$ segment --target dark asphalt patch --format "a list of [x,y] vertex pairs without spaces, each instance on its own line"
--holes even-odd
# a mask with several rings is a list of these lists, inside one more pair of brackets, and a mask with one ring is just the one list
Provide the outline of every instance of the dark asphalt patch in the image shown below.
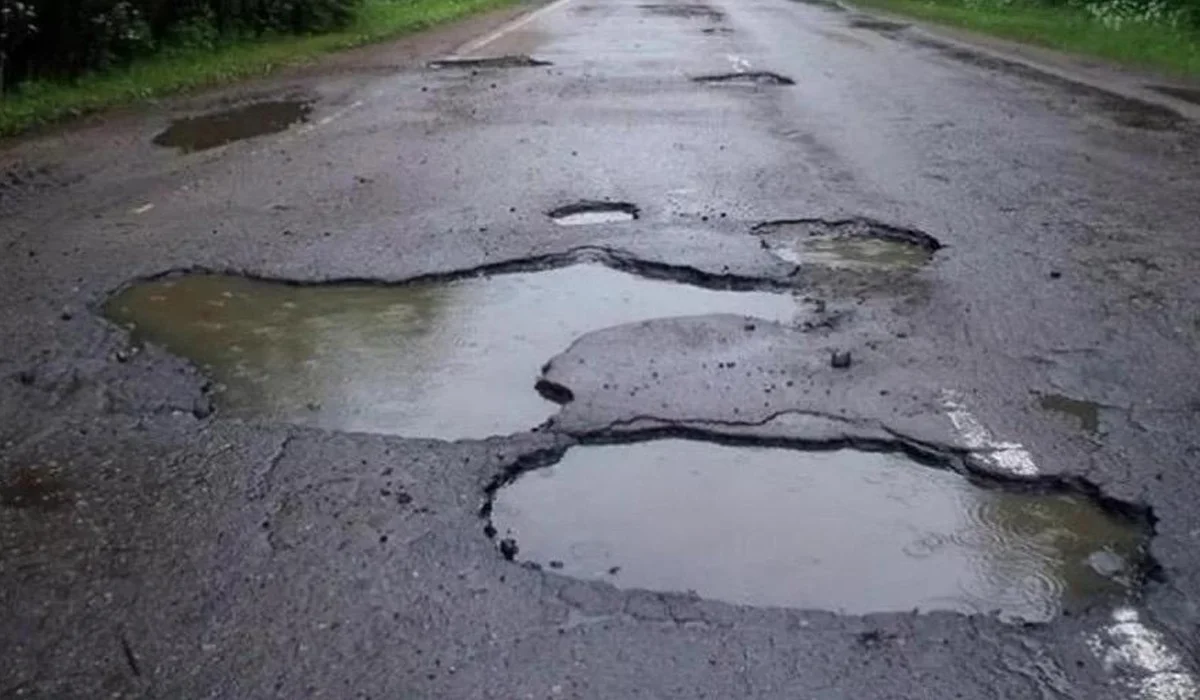
[[468,58],[448,58],[431,61],[427,64],[429,68],[438,69],[459,68],[474,69],[497,68],[515,68],[548,66],[553,64],[548,61],[537,59],[527,55],[503,55],[503,56]]
[[726,17],[723,12],[710,6],[701,4],[641,4],[639,8],[649,13],[663,16],[687,18],[700,18],[715,21],[721,21]]
[[586,200],[558,207],[548,212],[547,215],[558,224],[568,226],[629,221],[637,219],[639,215],[639,209],[635,204],[625,202],[592,201]]
[[[197,364],[217,381],[216,406],[232,415],[351,431],[456,439],[509,434],[529,430],[549,418],[559,408],[534,391],[541,363],[592,330],[653,318],[725,312],[790,322],[801,313],[801,302],[790,293],[759,291],[736,292],[646,278],[598,264],[581,264],[555,269],[387,285],[362,282],[304,285],[215,274],[188,274],[135,284],[109,299],[104,310],[110,319],[131,330],[135,342],[152,342]],[[561,392],[548,397],[559,402],[568,399]],[[695,278],[680,270],[680,281]]]
[[312,100],[286,100],[284,101],[258,102],[209,114],[176,120],[168,128],[153,139],[153,143],[160,146],[177,148],[185,153],[210,149],[241,140],[284,131],[294,124],[307,121],[312,109]]
[[38,466],[16,468],[4,476],[0,486],[0,507],[49,511],[58,509],[70,503],[69,491],[57,468],[49,466]]
[[1149,88],[1159,93],[1195,104],[1200,105],[1200,89],[1171,86],[1151,85]]
[[885,33],[895,33],[906,29],[911,25],[891,21],[868,17],[857,17],[849,20],[849,26],[855,28],[868,30]]
[[1110,119],[1119,125],[1131,128],[1154,131],[1176,130],[1186,122],[1182,116],[1169,108],[1120,95],[1054,75],[1019,62],[944,43],[927,37],[916,36],[909,39],[913,45],[931,49],[948,58],[984,69],[1007,73],[1089,99],[1097,109],[1107,113]]
[[783,86],[795,84],[794,80],[776,73],[767,71],[747,71],[745,72],[737,72],[696,76],[691,79],[695,82],[712,84],[747,85],[774,85]]
[[871,268],[916,269],[928,263],[942,246],[936,238],[924,232],[895,226],[864,218],[837,220],[809,219],[791,219],[770,221],[759,224],[751,230],[759,236],[764,247],[780,258],[799,265],[808,264],[847,268]]
[[493,489],[491,505],[484,510],[507,558],[518,558],[579,578],[605,580],[621,587],[686,592],[742,604],[828,610],[847,613],[947,610],[1040,621],[1099,603],[1117,604],[1141,583],[1149,532],[1145,522],[1104,507],[1086,495],[1066,488],[1026,488],[968,479],[956,472],[917,462],[901,453],[830,450],[811,451],[669,439],[639,443],[575,447],[552,466],[532,469]]
[[1062,415],[1076,422],[1083,430],[1092,433],[1098,432],[1100,420],[1100,405],[1094,402],[1076,399],[1059,394],[1040,394],[1038,400],[1039,406],[1044,410]]

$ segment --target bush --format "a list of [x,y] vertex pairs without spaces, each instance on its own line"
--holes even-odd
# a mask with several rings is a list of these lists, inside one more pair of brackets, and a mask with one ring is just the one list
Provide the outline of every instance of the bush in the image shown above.
[[360,0],[0,0],[0,89],[31,78],[71,78],[88,71],[108,69],[167,45],[191,48],[213,48],[223,36],[271,33],[314,33],[340,28],[352,19]]

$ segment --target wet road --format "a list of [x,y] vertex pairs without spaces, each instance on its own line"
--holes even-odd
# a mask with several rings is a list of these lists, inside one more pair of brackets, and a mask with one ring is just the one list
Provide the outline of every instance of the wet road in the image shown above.
[[[1200,632],[1200,473],[1196,473],[1200,136],[1195,106],[1094,67],[1058,63],[1047,72],[902,25],[881,24],[832,5],[773,0],[700,4],[565,0],[518,18],[504,13],[231,90],[110,117],[8,146],[0,161],[0,557],[2,697],[807,698],[1196,698]],[[425,63],[457,52],[464,56],[529,55],[500,66]],[[240,112],[217,119],[244,140],[207,132],[194,118],[232,107]],[[624,453],[652,453],[664,469],[639,484],[639,464]],[[1035,600],[1038,623],[1013,619]],[[869,450],[842,475],[828,470]],[[457,402],[470,426],[449,421]]]

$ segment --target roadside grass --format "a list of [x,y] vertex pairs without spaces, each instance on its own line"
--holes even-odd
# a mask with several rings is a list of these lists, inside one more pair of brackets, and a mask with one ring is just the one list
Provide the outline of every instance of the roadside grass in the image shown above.
[[365,0],[354,22],[345,29],[334,33],[306,36],[278,36],[226,43],[214,49],[166,49],[162,53],[136,61],[126,67],[109,72],[87,75],[72,82],[34,81],[21,85],[18,90],[0,98],[0,136],[12,136],[38,125],[83,115],[115,106],[266,74],[280,67],[303,63],[323,54],[396,37],[460,18],[473,13],[512,4],[518,0]]
[[1064,6],[1047,7],[1020,0],[1008,4],[965,2],[961,0],[851,0],[857,5],[889,11],[921,19],[1054,49],[1101,58],[1125,65],[1153,69],[1183,76],[1200,77],[1200,32],[1172,28],[1163,24],[1128,22],[1117,28],[1110,28],[1081,9]]

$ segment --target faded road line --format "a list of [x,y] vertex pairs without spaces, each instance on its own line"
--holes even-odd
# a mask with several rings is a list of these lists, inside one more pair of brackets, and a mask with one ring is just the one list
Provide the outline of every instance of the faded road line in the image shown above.
[[557,0],[551,4],[534,11],[503,26],[489,34],[465,44],[454,52],[454,56],[466,56],[478,50],[502,37],[506,34],[526,25],[543,15],[569,4],[573,0]]
[[943,408],[947,410],[949,419],[962,438],[969,449],[981,452],[980,457],[987,460],[997,469],[1018,476],[1037,476],[1039,470],[1030,454],[1021,444],[997,441],[975,416],[966,407],[959,392],[947,390],[942,393],[941,401]]
[[1200,696],[1200,686],[1185,666],[1180,655],[1171,649],[1162,635],[1142,623],[1137,610],[1130,607],[1120,607],[1112,613],[1113,623],[1089,639],[1089,645],[1102,662],[1108,672],[1118,674],[1127,685],[1134,689],[1142,700],[1197,700]]

